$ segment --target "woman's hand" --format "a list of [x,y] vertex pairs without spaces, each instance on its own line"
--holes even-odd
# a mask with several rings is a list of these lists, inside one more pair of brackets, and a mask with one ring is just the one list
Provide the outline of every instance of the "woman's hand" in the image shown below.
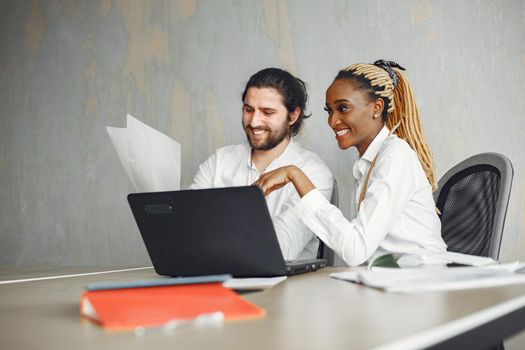
[[296,166],[291,165],[282,167],[261,175],[258,180],[253,183],[261,188],[265,196],[276,190],[280,189],[290,182],[292,182],[300,197],[302,197],[307,193],[314,189],[315,187],[305,174]]

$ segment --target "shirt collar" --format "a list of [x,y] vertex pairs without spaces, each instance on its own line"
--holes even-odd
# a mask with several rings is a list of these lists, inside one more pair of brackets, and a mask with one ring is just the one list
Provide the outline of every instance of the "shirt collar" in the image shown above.
[[356,180],[360,181],[369,167],[372,162],[379,152],[384,142],[390,133],[389,129],[385,125],[383,127],[370,144],[362,157],[357,160],[354,164],[353,169],[353,175]]
[[245,150],[246,164],[249,168],[255,168],[255,167],[252,162],[251,155],[251,147],[248,142],[249,141],[246,141],[242,144],[245,146]]
[[272,170],[284,165],[288,165],[290,163],[288,159],[288,154],[294,150],[296,146],[296,144],[292,137],[290,137],[289,143],[283,152],[268,165],[267,170],[267,171]]
[[384,142],[389,135],[389,129],[385,126],[383,126],[379,133],[376,136],[368,147],[367,149],[361,158],[370,162],[372,162],[379,152]]
[[[290,140],[287,146],[283,152],[270,163],[266,169],[266,171],[273,170],[273,169],[278,167],[280,160],[286,157],[288,153],[296,147],[296,143],[293,138],[294,137],[290,137]],[[245,143],[247,147],[247,163],[248,167],[257,170],[256,166],[253,164],[251,154],[252,156],[252,149],[248,142],[246,141]]]

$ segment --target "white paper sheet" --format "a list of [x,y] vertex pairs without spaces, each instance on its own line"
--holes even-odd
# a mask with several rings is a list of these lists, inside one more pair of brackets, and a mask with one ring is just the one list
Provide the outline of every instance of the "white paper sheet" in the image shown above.
[[329,276],[335,278],[363,284],[370,287],[382,289],[391,292],[398,292],[409,293],[431,291],[458,290],[464,289],[490,287],[520,283],[525,283],[525,273],[520,273],[525,268],[525,264],[515,263],[476,267],[434,268],[425,267],[415,268],[378,268],[373,270],[363,271],[353,271],[334,273]]
[[271,288],[277,284],[283,281],[288,277],[285,276],[277,276],[279,277],[261,278],[232,278],[222,283],[225,288],[245,290],[262,289],[266,289]]
[[498,263],[495,260],[489,257],[484,257],[452,252],[439,252],[437,253],[411,254],[402,254],[402,255],[397,262],[401,267],[411,267],[425,265],[444,265],[450,263],[472,266],[485,266]]
[[127,117],[127,127],[123,128],[107,127],[108,134],[114,146],[118,156],[136,192],[150,192],[176,190],[180,190],[181,158],[181,145],[171,138],[145,124],[128,114]]

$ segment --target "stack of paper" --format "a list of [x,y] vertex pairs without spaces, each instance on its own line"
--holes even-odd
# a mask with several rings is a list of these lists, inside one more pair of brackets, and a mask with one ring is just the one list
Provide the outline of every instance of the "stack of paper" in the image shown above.
[[169,137],[141,122],[128,114],[127,117],[127,128],[121,128],[107,127],[107,131],[114,146],[118,156],[128,176],[137,192],[148,192],[180,190],[181,163],[181,145]]
[[498,262],[489,257],[484,257],[452,252],[425,252],[423,253],[377,253],[369,260],[368,267],[369,269],[373,269],[377,267],[400,267],[443,266],[443,267],[449,264],[471,266],[485,266],[495,264]]
[[372,270],[331,273],[331,277],[358,283],[391,292],[403,292],[408,293],[430,291],[456,290],[463,289],[489,287],[521,283],[525,283],[525,264],[515,263],[507,264],[483,266],[459,267],[450,268],[442,267],[384,268],[376,268]]

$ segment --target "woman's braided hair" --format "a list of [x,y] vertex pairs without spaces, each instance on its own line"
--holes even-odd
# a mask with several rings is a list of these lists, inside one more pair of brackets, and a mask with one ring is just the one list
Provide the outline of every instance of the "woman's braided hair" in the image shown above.
[[381,97],[384,101],[384,108],[382,114],[382,119],[388,128],[394,132],[397,136],[405,140],[416,153],[434,192],[437,188],[431,150],[423,137],[422,126],[417,106],[409,83],[403,72],[404,68],[391,61],[379,60],[371,64],[354,64],[339,72],[335,79],[347,79],[352,80],[358,84],[358,88],[368,94],[371,101]]

